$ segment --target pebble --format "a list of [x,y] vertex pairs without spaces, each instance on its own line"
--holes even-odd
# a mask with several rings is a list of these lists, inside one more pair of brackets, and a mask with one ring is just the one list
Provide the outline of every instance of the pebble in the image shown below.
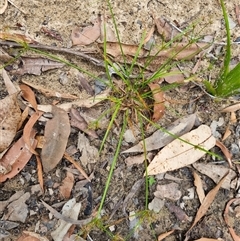
[[231,150],[230,150],[233,155],[239,154],[239,148],[237,144],[233,143],[231,145]]

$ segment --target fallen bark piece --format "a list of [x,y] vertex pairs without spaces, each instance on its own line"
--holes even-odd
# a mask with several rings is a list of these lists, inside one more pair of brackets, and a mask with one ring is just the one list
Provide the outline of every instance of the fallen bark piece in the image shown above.
[[208,150],[215,146],[216,140],[212,135],[210,127],[206,125],[201,125],[196,129],[182,136],[181,135],[181,140],[177,139],[172,142],[165,147],[155,156],[153,160],[148,167],[147,170],[148,175],[155,175],[161,173],[178,169],[185,166],[192,164],[205,155]]

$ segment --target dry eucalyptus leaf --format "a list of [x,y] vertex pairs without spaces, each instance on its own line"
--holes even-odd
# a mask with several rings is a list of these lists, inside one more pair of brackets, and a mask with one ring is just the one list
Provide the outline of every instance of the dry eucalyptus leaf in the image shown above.
[[95,21],[93,26],[89,26],[85,27],[81,32],[81,29],[77,27],[72,30],[71,38],[73,43],[73,45],[88,45],[96,41],[100,36],[100,26],[101,22],[100,18],[97,18]]
[[57,62],[46,58],[38,57],[21,57],[22,63],[22,67],[15,71],[12,71],[12,73],[17,74],[23,75],[26,74],[41,75],[43,71],[44,72],[48,70],[59,68],[61,68],[65,65],[63,63]]
[[1,100],[0,101],[0,152],[4,151],[11,143],[17,131],[18,126],[21,120],[21,112],[17,102],[17,94],[13,94],[8,96]]
[[[149,137],[144,140],[145,142],[146,150],[149,151],[159,149],[166,145],[172,141],[178,136],[179,137],[188,132],[191,130],[195,122],[196,118],[196,114],[191,114],[191,115],[179,119],[174,122],[167,128],[165,132],[161,130],[158,130],[155,132]],[[122,152],[123,153],[140,152],[144,152],[144,145],[143,140],[136,145]],[[173,134],[171,135],[167,134],[169,133]]]
[[[180,137],[188,143],[186,143],[178,139],[175,140],[166,146],[157,154],[149,165],[147,169],[148,175],[154,175],[165,172],[175,170],[194,163],[207,153],[206,152],[195,147],[198,146],[204,149],[204,150],[208,150],[215,146],[216,140],[212,135],[210,127],[206,125],[201,125],[196,129]],[[192,145],[188,144],[191,143]]]
[[221,186],[229,172],[227,172],[215,187],[207,194],[202,203],[196,214],[195,219],[192,225],[188,231],[187,233],[187,235],[190,231],[206,213],[208,209],[214,200]]
[[161,90],[159,84],[151,83],[148,84],[148,85],[150,88],[151,89],[154,100],[154,104],[152,120],[155,122],[156,122],[160,119],[161,119],[164,114],[165,107],[164,102],[164,94]]
[[[27,146],[25,142],[23,137],[21,137],[7,152],[0,161],[0,182],[3,182],[17,175],[25,166],[30,159],[32,155],[32,153]],[[34,137],[35,137],[36,132],[32,130],[29,137],[29,144],[30,142],[32,148],[35,149],[37,142]]]
[[74,182],[74,175],[72,173],[68,172],[67,172],[66,176],[62,182],[61,186],[59,187],[59,191],[64,198],[69,199],[69,197],[70,197]]
[[1,70],[0,68],[0,72],[2,72],[2,76],[6,87],[9,95],[14,94],[20,90],[20,89],[15,86],[11,80],[7,72],[3,67]]
[[42,149],[41,156],[44,172],[48,172],[54,168],[56,167],[56,166],[62,158],[65,151],[68,140],[68,139],[70,132],[70,126],[68,114],[63,110],[55,106],[52,106],[52,111],[53,117],[51,120],[47,121],[44,132],[45,142]]

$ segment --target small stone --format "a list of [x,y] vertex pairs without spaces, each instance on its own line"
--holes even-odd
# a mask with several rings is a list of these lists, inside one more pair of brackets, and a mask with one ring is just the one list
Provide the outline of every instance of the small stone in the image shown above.
[[237,144],[233,143],[231,145],[231,150],[230,150],[233,155],[239,154],[239,148]]

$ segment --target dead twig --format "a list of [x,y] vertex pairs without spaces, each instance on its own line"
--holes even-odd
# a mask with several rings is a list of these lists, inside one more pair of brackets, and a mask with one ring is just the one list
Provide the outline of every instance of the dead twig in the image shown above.
[[[98,66],[106,68],[105,67],[104,62],[88,55],[84,53],[74,50],[66,48],[61,47],[57,47],[45,45],[39,44],[28,44],[29,47],[35,49],[48,50],[56,52],[59,52],[66,53],[78,56],[89,61]],[[1,41],[0,39],[0,45],[4,46],[15,47],[24,47],[19,43],[18,43],[10,41]]]

